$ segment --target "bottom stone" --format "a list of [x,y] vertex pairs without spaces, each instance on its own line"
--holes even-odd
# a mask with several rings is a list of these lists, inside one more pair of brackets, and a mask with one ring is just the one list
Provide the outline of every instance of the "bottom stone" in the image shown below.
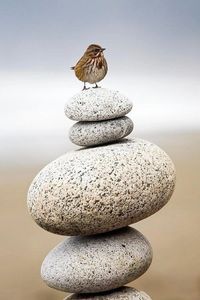
[[46,257],[42,265],[41,272],[42,278],[50,287],[71,293],[97,293],[115,289],[128,283],[141,276],[147,270],[151,263],[152,259],[152,250],[150,245],[146,238],[138,231],[130,227],[126,227],[115,231],[93,236],[80,236],[67,238],[50,252]]
[[65,298],[64,300],[151,300],[151,298],[145,293],[141,291],[139,291],[133,288],[127,287],[122,287],[118,289],[113,291],[103,292],[105,293],[91,294],[74,294]]

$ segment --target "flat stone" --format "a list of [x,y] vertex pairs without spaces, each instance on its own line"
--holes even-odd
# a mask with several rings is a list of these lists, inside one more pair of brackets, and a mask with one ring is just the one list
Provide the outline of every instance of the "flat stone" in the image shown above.
[[151,263],[152,259],[152,250],[150,244],[142,234],[133,228],[127,227],[115,231],[94,236],[72,237],[66,239],[51,251],[46,257],[41,268],[41,274],[42,278],[46,283],[50,287],[67,292],[74,293],[91,293],[100,292],[117,288],[132,281],[140,276],[147,270]]
[[132,108],[132,104],[127,97],[116,91],[111,90],[103,88],[99,88],[95,89],[91,88],[92,89],[85,90],[79,93],[74,96],[66,103],[65,108],[65,113],[67,117],[73,120],[78,121],[95,121],[106,120],[120,117],[126,115]]
[[70,140],[75,144],[81,146],[92,146],[100,144],[103,144],[115,141],[127,136],[132,132],[133,128],[133,123],[131,119],[127,117],[122,117],[116,119],[103,121],[89,122],[79,122],[73,125],[69,133]]
[[163,207],[167,203],[171,196],[175,185],[175,171],[174,166],[170,158],[164,151],[154,144],[140,139],[130,140],[125,139],[118,143],[97,147],[84,149],[77,151],[69,152],[49,164],[42,170],[39,173],[33,181],[28,192],[28,209],[34,220],[43,228],[54,233],[66,235],[84,235],[100,233],[123,227],[136,222],[153,214]]
[[64,300],[151,300],[151,298],[145,293],[141,291],[139,291],[133,288],[124,286],[118,289],[101,293],[95,294],[74,294],[65,298]]

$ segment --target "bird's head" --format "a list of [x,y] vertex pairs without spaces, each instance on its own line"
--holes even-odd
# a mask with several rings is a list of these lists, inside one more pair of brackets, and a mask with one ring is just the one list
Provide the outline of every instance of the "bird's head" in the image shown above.
[[92,44],[90,45],[89,45],[85,52],[85,56],[86,55],[92,58],[93,58],[101,56],[103,56],[103,50],[104,52],[105,48],[103,48],[100,46],[96,44]]

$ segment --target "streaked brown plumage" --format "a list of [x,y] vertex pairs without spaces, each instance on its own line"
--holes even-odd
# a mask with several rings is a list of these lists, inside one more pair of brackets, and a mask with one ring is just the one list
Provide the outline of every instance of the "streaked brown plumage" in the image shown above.
[[82,89],[86,89],[86,82],[93,84],[95,83],[95,88],[97,88],[98,87],[97,82],[101,81],[105,76],[107,74],[108,66],[107,68],[107,63],[105,58],[103,52],[105,49],[100,46],[95,44],[91,44],[86,50],[84,54],[74,67],[70,68],[75,71],[76,76],[80,81],[84,82],[84,88]]

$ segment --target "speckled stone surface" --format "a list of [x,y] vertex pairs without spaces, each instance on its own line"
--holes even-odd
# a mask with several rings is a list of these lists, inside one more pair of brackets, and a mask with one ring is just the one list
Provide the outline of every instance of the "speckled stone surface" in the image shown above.
[[106,120],[120,117],[126,115],[132,108],[132,104],[128,98],[117,91],[115,91],[103,88],[99,88],[95,89],[92,88],[81,92],[77,94],[70,99],[68,101],[65,106],[65,113],[67,117],[73,120],[78,121],[95,121]]
[[130,140],[125,139],[118,143],[109,145],[83,149],[78,151],[67,153],[49,164],[42,170],[39,173],[33,181],[28,192],[28,205],[29,211],[36,222],[42,227],[47,230],[58,234],[69,235],[79,235],[94,234],[104,232],[126,226],[136,222],[149,216],[156,212],[166,204],[170,198],[174,189],[175,183],[175,171],[174,166],[170,158],[164,151],[154,144],[140,139]]
[[117,288],[132,281],[140,276],[147,270],[151,263],[152,259],[152,249],[149,243],[141,233],[131,227],[127,227],[115,231],[94,236],[74,237],[68,238],[61,243],[48,254],[43,263],[41,269],[41,274],[42,278],[50,287],[64,291],[74,293],[91,293],[100,292]]
[[133,288],[124,286],[118,289],[101,293],[97,294],[74,294],[67,297],[63,300],[151,300],[151,298],[145,293],[141,291],[139,291]]
[[127,136],[132,132],[133,128],[133,123],[131,119],[127,117],[122,117],[116,119],[104,121],[88,122],[79,122],[73,125],[70,130],[69,135],[71,141],[75,144],[82,146],[90,146],[112,142],[120,139]]

